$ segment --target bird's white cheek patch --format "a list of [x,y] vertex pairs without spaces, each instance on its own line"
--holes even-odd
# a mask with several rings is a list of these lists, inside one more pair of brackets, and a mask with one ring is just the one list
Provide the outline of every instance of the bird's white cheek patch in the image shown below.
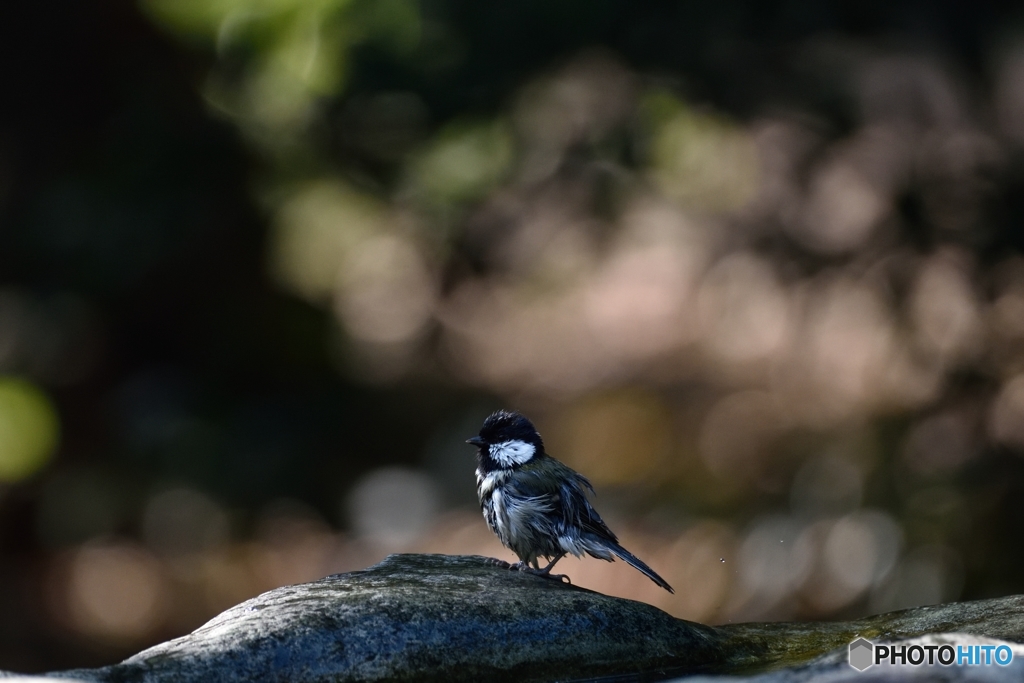
[[529,443],[521,440],[513,440],[491,445],[489,449],[489,453],[492,459],[502,466],[509,467],[516,464],[523,464],[530,460],[535,454],[535,446]]

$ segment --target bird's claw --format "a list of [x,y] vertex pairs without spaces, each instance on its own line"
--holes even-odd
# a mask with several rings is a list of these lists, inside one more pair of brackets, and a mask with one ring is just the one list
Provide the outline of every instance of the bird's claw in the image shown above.
[[550,566],[546,568],[533,568],[523,563],[518,563],[516,564],[523,564],[522,568],[512,564],[510,568],[529,573],[543,578],[571,584],[571,580],[568,575],[560,574],[550,574]]
[[571,578],[567,575],[561,574],[550,574],[550,565],[545,568],[537,568],[531,567],[528,563],[521,561],[510,563],[506,561],[495,558],[486,558],[486,564],[513,571],[529,573],[543,578],[555,580],[572,585]]

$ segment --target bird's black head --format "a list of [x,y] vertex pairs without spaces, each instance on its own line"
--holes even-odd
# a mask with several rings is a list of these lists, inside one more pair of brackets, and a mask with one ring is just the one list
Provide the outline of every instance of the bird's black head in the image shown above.
[[486,471],[497,469],[514,469],[545,453],[541,437],[530,420],[517,412],[500,410],[491,415],[485,420],[478,436],[471,438],[466,442],[478,446],[478,457],[481,467]]

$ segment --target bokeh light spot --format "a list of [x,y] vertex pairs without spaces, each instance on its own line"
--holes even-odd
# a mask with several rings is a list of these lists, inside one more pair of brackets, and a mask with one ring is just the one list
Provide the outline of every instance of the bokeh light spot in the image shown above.
[[433,522],[440,509],[440,494],[437,486],[431,477],[423,472],[401,467],[388,467],[373,471],[359,481],[346,500],[348,516],[357,535],[387,548],[401,548],[423,535]]
[[646,97],[642,106],[653,124],[652,173],[654,180],[665,193],[685,206],[711,212],[737,210],[754,197],[760,181],[759,157],[753,139],[746,130],[723,117],[695,111],[665,92],[654,92]]
[[41,469],[51,458],[58,442],[59,422],[55,408],[47,396],[31,382],[11,377],[0,377],[0,481],[15,482],[25,479]]
[[431,200],[441,204],[469,200],[480,196],[506,175],[512,162],[513,148],[510,131],[503,122],[476,124],[454,124],[441,134],[436,142],[420,156],[415,165],[416,186]]
[[341,268],[350,251],[363,240],[383,229],[384,209],[374,199],[353,190],[343,183],[335,180],[324,180],[307,184],[293,190],[276,214],[274,232],[271,243],[271,268],[277,280],[289,290],[313,302],[327,301],[333,292]]
[[368,240],[355,249],[343,268],[335,299],[335,308],[347,331],[359,340],[374,343],[394,343],[406,341],[418,334],[429,323],[435,304],[435,288],[430,270],[416,247],[407,240],[390,236],[383,236]]
[[68,567],[66,594],[68,616],[73,627],[85,635],[107,641],[133,641],[145,638],[159,625],[166,611],[166,581],[158,560],[140,546],[127,542],[105,542],[84,546],[75,552]]

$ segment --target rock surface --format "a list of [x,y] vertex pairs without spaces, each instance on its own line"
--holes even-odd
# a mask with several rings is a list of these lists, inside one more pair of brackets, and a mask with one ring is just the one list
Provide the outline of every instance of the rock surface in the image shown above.
[[[273,590],[226,611],[191,634],[150,648],[118,664],[98,669],[58,672],[50,676],[111,683],[182,681],[236,682],[255,681],[306,683],[397,680],[494,681],[576,680],[612,676],[617,680],[663,680],[684,675],[753,676],[752,681],[778,683],[816,680],[821,676],[856,674],[861,681],[872,679],[846,665],[846,645],[860,635],[876,642],[954,632],[1024,643],[1024,596],[913,609],[852,622],[745,624],[711,627],[673,618],[652,606],[599,594],[548,579],[500,568],[483,558],[430,555],[396,555],[369,569]],[[884,680],[904,674],[891,669]]]

